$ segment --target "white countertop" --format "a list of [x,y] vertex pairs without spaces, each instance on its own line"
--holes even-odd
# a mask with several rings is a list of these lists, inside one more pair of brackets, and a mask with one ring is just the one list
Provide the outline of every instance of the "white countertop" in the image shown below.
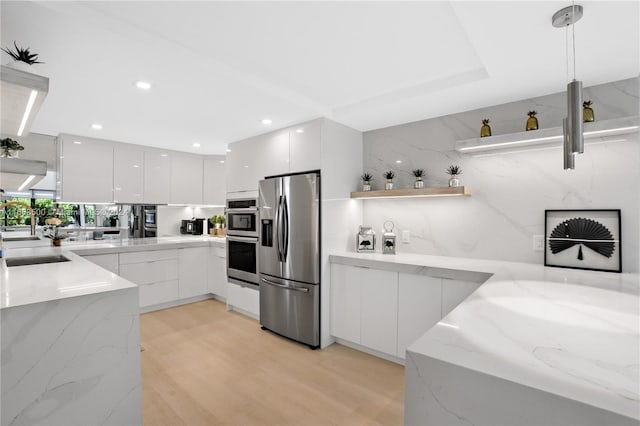
[[482,286],[441,321],[408,348],[409,355],[425,356],[531,387],[640,420],[640,275],[585,271],[548,267],[532,264],[409,254],[386,255],[343,252],[331,255],[331,262],[411,273],[465,279],[489,277]]
[[7,267],[3,258],[0,262],[0,309],[73,297],[133,287],[136,285],[84,259],[80,255],[104,254],[205,246],[225,246],[225,238],[202,236],[180,236],[155,238],[114,240],[95,240],[71,242],[64,239],[62,247],[4,248],[3,253],[5,258],[62,254],[72,261],[66,262],[24,266]]

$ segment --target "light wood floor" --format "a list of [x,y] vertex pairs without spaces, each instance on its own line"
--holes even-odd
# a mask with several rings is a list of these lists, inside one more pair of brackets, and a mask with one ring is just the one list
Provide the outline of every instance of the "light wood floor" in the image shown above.
[[145,425],[216,425],[220,424],[253,425],[400,425],[403,419],[404,370],[402,366],[335,344],[325,349],[315,351],[261,329],[258,322],[234,312],[226,312],[224,303],[213,300],[141,315],[143,411]]

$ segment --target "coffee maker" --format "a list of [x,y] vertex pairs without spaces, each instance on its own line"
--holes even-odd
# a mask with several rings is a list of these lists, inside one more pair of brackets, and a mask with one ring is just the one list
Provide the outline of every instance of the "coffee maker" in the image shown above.
[[204,231],[204,218],[194,218],[187,220],[182,220],[181,223],[180,230],[181,234],[202,235]]

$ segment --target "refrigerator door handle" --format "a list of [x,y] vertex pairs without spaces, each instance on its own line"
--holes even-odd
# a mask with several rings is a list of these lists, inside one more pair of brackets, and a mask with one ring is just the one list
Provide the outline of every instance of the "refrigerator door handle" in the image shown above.
[[263,282],[277,287],[289,290],[304,292],[309,292],[309,289],[304,287],[290,286],[273,282],[264,278],[261,278]]
[[282,217],[283,227],[283,250],[282,261],[287,262],[289,243],[288,245],[289,237],[289,214],[287,204],[287,199],[286,194],[283,198],[283,213]]
[[280,219],[281,197],[278,197],[278,200],[275,212],[274,222],[275,226],[275,235],[276,249],[278,261],[281,261],[280,236]]

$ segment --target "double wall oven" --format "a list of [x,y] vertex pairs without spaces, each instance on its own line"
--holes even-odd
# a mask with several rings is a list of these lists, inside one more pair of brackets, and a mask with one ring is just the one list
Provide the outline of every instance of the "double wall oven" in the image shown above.
[[258,252],[258,212],[256,199],[239,199],[235,200],[228,200],[226,212],[227,216],[227,272],[228,280],[237,284],[258,286],[257,256]]

